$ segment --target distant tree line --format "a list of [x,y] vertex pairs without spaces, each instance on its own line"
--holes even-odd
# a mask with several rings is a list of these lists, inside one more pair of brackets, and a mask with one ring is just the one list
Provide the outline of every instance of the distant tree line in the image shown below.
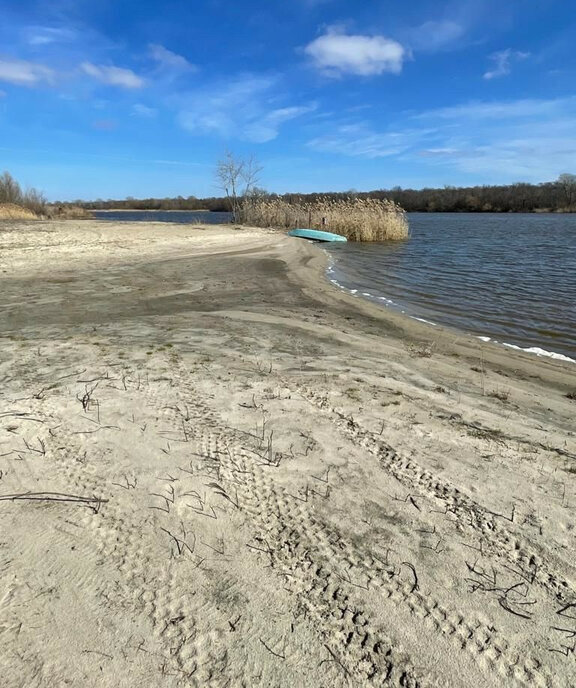
[[[409,212],[576,212],[576,175],[562,174],[557,180],[539,184],[517,183],[508,185],[463,187],[446,186],[442,188],[406,189],[399,187],[362,192],[356,191],[301,194],[297,193],[271,194],[254,186],[250,195],[266,198],[280,198],[290,203],[316,202],[320,199],[337,200],[356,198],[390,199]],[[197,198],[193,196],[185,198],[181,196],[174,198],[154,198],[142,199],[128,198],[121,200],[98,200],[90,202],[75,201],[74,205],[79,205],[89,210],[121,209],[148,210],[193,210],[232,211],[232,200],[226,197]]]

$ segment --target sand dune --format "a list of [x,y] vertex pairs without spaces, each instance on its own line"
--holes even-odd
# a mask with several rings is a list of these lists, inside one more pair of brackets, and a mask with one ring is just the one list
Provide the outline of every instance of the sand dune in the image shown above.
[[271,231],[155,224],[12,222],[0,228],[0,667],[3,686],[543,686],[576,686],[576,503],[575,368],[572,364],[538,358],[407,319],[334,289],[322,276],[326,258],[320,249]]

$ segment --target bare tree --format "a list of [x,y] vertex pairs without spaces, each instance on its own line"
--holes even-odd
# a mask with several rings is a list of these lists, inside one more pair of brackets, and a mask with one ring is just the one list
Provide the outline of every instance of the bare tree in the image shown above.
[[558,178],[558,183],[563,191],[566,202],[567,209],[570,209],[573,205],[576,198],[576,175],[568,173],[563,173]]
[[262,168],[253,156],[244,159],[236,157],[231,151],[227,150],[223,158],[217,162],[216,177],[218,185],[225,193],[230,203],[234,222],[239,220],[243,203],[248,199],[256,188]]

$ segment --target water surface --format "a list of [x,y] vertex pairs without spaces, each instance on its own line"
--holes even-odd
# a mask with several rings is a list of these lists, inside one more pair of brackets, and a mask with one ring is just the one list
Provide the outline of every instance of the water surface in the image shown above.
[[384,305],[399,307],[411,315],[525,348],[536,347],[576,358],[576,215],[543,214],[428,214],[409,213],[411,238],[408,242],[369,244],[329,244],[329,250],[334,260],[333,277],[345,288],[369,295]]
[[215,224],[229,223],[233,214],[225,212],[195,211],[164,211],[160,210],[142,211],[118,210],[120,211],[91,211],[96,219],[112,221],[116,222],[121,221],[131,222],[136,221],[161,222]]

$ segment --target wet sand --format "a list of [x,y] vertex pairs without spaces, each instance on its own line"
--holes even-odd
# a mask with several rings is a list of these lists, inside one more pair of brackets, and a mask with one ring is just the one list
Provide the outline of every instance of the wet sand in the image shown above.
[[576,685],[575,637],[576,407],[576,366],[513,351],[409,319],[337,290],[324,278],[326,256],[319,248],[268,230],[166,224],[72,222],[0,222],[0,659],[4,686],[503,686],[567,686]]

